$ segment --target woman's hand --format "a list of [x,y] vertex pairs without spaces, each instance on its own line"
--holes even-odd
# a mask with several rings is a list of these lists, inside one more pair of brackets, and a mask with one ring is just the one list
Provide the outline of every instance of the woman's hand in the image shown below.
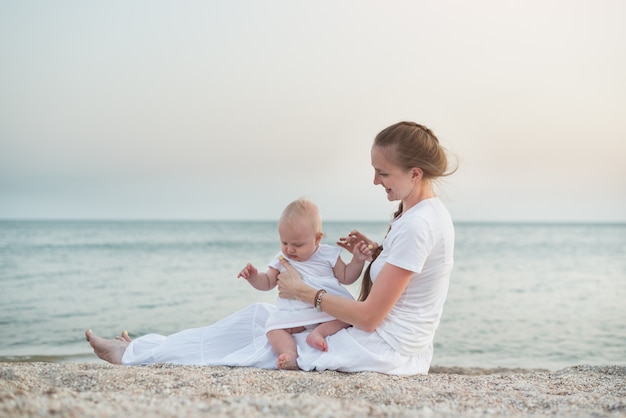
[[281,257],[280,261],[286,270],[278,275],[278,287],[279,297],[287,299],[298,299],[302,300],[302,294],[311,288],[302,281],[302,278],[299,272],[291,266],[287,259]]
[[371,251],[370,255],[374,252],[378,246],[377,243],[370,240],[363,234],[357,230],[354,230],[349,233],[347,237],[340,237],[337,243],[338,246],[345,249],[354,254],[354,249],[357,248],[361,249],[361,252],[367,252],[363,246],[364,246]]

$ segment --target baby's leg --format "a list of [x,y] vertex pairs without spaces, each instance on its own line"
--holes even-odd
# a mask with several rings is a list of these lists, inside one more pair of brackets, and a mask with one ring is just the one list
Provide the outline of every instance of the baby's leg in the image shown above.
[[297,350],[295,341],[290,332],[284,329],[278,329],[267,332],[267,338],[275,352],[279,355],[277,365],[277,369],[298,370],[297,359]]
[[328,346],[325,337],[334,334],[340,330],[349,326],[350,325],[346,323],[338,320],[333,320],[321,324],[314,328],[311,332],[307,337],[306,340],[309,345],[322,351],[328,351]]

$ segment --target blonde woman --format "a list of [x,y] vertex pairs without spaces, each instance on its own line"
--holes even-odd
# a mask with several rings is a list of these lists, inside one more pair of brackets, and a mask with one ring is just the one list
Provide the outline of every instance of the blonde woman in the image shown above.
[[[280,262],[286,270],[278,275],[279,297],[302,301],[350,325],[327,337],[328,351],[319,350],[305,342],[309,331],[293,334],[297,349],[297,366],[304,370],[337,370],[347,372],[371,371],[399,375],[424,374],[428,372],[433,354],[433,340],[443,312],[453,265],[454,227],[450,214],[436,194],[433,183],[437,178],[450,174],[446,153],[435,135],[425,126],[412,122],[400,122],[385,129],[377,135],[371,149],[371,162],[374,169],[374,183],[384,189],[387,200],[400,202],[378,255],[365,271],[371,279],[371,288],[365,288],[359,300],[326,293],[325,289],[308,285],[286,258]],[[163,363],[241,366],[276,368],[278,358],[265,333],[265,322],[276,309],[274,305],[257,303],[207,327],[183,331],[168,337],[152,334],[132,340],[125,334],[113,340],[104,339],[87,330],[86,336],[98,356],[112,363],[131,364]],[[363,252],[374,243],[357,231],[339,240],[338,245],[352,252],[356,249]]]

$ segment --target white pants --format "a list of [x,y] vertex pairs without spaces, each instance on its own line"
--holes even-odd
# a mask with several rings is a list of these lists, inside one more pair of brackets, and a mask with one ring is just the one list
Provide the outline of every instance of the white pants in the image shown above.
[[[277,357],[267,339],[265,324],[268,317],[276,309],[274,305],[257,303],[232,314],[212,325],[186,330],[167,336],[150,334],[134,339],[127,348],[122,359],[122,364],[129,365],[167,363],[187,365],[243,366],[276,369]],[[416,356],[406,356],[399,353],[390,346],[375,332],[366,332],[354,327],[350,327],[326,338],[330,350],[324,352],[310,346],[306,342],[307,331],[294,335],[297,345],[299,367],[304,370],[334,370],[346,372],[355,372],[368,371],[399,375],[427,374],[432,358],[432,347]]]

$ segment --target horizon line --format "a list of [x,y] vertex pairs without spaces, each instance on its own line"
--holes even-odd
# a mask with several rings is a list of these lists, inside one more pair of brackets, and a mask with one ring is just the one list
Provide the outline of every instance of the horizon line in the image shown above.
[[[158,222],[247,222],[277,222],[277,219],[269,219],[261,218],[257,219],[249,218],[133,218],[130,217],[126,218],[0,218],[0,222]],[[603,225],[622,225],[626,224],[626,220],[518,220],[512,219],[508,220],[502,219],[491,220],[483,219],[453,219],[454,224],[534,224],[539,225],[543,224],[574,225],[588,225],[592,224]],[[342,219],[324,218],[323,222],[346,223],[350,222],[361,223],[388,223],[390,220],[370,219]]]

